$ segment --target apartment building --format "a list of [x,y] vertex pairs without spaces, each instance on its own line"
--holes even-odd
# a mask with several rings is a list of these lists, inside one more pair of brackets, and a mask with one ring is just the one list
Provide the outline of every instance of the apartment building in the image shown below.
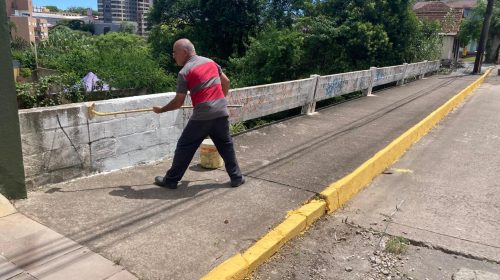
[[11,29],[11,33],[13,38],[20,38],[28,42],[33,42],[43,40],[48,38],[48,25],[46,19],[37,19],[32,16],[33,12],[33,6],[31,0],[6,0],[6,10],[9,21],[13,23]]
[[146,35],[147,19],[147,14],[152,6],[153,4],[153,0],[98,0],[98,10],[101,15],[102,13],[103,23],[119,23],[124,21],[137,23],[137,33],[141,35]]

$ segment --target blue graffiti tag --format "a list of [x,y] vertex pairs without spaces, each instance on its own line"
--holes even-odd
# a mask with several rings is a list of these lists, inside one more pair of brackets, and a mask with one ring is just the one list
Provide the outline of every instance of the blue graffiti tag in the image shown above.
[[337,78],[325,85],[325,96],[328,97],[332,97],[336,95],[334,94],[341,91],[341,90],[347,82],[341,78]]

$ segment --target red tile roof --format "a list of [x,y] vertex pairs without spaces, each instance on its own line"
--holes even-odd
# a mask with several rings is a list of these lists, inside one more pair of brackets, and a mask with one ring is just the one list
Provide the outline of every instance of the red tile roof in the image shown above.
[[435,21],[439,21],[441,24],[443,33],[456,34],[460,29],[460,24],[462,20],[464,11],[462,8],[453,8],[440,1],[431,1],[429,2],[419,2],[414,5],[413,9],[417,16],[418,17],[423,20]]
[[444,1],[447,5],[451,7],[456,8],[470,9],[476,6],[477,2],[477,0],[447,0],[449,1]]

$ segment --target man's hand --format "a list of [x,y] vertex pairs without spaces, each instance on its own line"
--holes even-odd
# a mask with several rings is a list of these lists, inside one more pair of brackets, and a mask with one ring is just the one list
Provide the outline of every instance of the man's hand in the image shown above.
[[163,108],[161,107],[154,106],[153,109],[154,112],[158,114],[163,113]]
[[153,111],[158,114],[174,110],[181,108],[181,107],[184,103],[186,95],[185,93],[177,93],[173,100],[172,100],[166,105],[162,107],[153,106]]

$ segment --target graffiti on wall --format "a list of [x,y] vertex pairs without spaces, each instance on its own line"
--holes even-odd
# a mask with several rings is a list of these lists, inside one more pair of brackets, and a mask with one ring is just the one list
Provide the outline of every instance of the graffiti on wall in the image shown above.
[[230,118],[234,121],[243,121],[275,113],[302,106],[306,103],[310,93],[313,79],[304,79],[304,80],[259,86],[240,89],[231,91],[229,95],[229,103],[243,105],[243,107],[229,109]]

